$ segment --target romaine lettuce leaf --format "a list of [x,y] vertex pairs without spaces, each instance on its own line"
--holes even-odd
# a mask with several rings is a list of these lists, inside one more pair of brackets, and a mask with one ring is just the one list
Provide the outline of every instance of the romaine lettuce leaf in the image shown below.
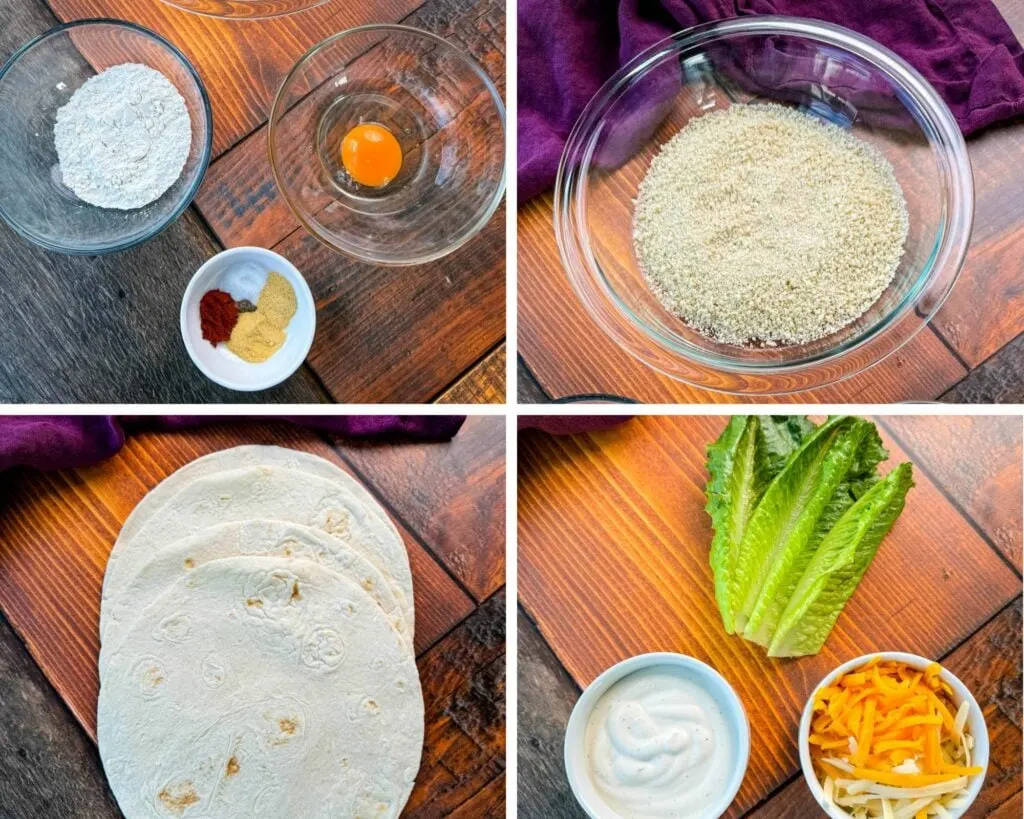
[[846,603],[855,590],[878,550],[879,546],[904,508],[906,496],[913,484],[912,467],[908,462],[900,465],[872,487],[843,515],[824,539],[803,574],[783,613],[769,648],[769,657],[789,657],[815,654],[821,649]]
[[812,536],[819,518],[845,476],[865,435],[864,421],[847,416],[830,419],[809,437],[767,488],[750,519],[740,545],[729,581],[733,607],[733,624],[736,631],[746,631],[747,623],[754,611],[762,589],[780,558],[788,561],[788,556],[798,554]]
[[711,517],[714,533],[710,551],[710,564],[714,573],[716,599],[727,633],[733,633],[733,602],[729,592],[732,567],[748,521],[768,484],[783,468],[808,435],[814,431],[815,425],[804,416],[734,416],[716,442],[708,446],[707,468],[710,476],[706,489],[706,510]]

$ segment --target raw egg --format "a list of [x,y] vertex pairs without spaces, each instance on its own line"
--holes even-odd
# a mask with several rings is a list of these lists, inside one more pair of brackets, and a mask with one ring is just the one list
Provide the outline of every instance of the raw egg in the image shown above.
[[402,167],[402,150],[396,137],[384,126],[374,123],[362,123],[351,129],[343,138],[341,152],[342,165],[350,176],[358,183],[365,186],[377,188],[384,187],[396,177]]

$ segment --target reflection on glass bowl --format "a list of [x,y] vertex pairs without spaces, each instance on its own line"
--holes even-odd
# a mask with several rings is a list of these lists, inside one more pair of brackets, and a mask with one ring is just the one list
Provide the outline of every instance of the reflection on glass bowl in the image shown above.
[[[617,72],[588,105],[575,126],[564,151],[555,190],[555,232],[568,278],[593,320],[622,348],[657,371],[700,387],[734,393],[781,394],[835,383],[862,371],[898,350],[931,319],[951,290],[963,264],[973,220],[973,181],[965,144],[951,113],[931,86],[904,61],[873,41],[840,27],[803,19],[767,16],[736,19],[694,27],[654,45]],[[889,287],[862,317],[833,334],[811,342],[774,347],[716,343],[665,310],[648,287],[632,251],[633,207],[639,185],[658,149],[696,117],[737,104],[781,103],[841,126],[877,148],[892,165],[907,200],[910,226],[903,258]]]

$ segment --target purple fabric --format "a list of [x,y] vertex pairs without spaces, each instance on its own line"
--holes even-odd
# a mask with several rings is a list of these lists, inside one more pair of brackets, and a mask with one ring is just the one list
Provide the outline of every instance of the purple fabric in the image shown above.
[[622,424],[630,420],[633,416],[520,416],[517,423],[517,430],[536,429],[552,435],[570,435],[605,430]]
[[[122,420],[112,416],[0,416],[0,472],[15,466],[27,466],[43,470],[61,469],[87,466],[110,458],[120,450],[131,430],[150,428],[181,429],[234,419],[214,416],[127,417]],[[465,420],[464,416],[280,416],[280,420],[310,428],[343,436],[364,438],[401,436],[421,440],[448,440],[456,434]],[[275,417],[251,416],[248,420],[268,421]]]
[[520,202],[552,186],[565,139],[585,105],[617,68],[643,50],[672,33],[700,23],[738,16],[773,14],[813,18],[842,25],[874,39],[903,57],[929,80],[949,106],[966,136],[994,123],[1024,113],[1024,52],[991,0],[614,0],[520,0],[518,28],[519,101],[518,132],[519,145],[518,178]]

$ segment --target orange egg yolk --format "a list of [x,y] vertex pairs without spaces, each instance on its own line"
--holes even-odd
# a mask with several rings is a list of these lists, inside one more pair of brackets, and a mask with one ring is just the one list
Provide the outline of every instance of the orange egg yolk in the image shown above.
[[341,157],[343,166],[349,175],[358,183],[365,186],[378,188],[386,185],[396,177],[402,167],[402,152],[398,140],[387,128],[375,123],[363,123],[352,128],[344,137],[342,142]]

